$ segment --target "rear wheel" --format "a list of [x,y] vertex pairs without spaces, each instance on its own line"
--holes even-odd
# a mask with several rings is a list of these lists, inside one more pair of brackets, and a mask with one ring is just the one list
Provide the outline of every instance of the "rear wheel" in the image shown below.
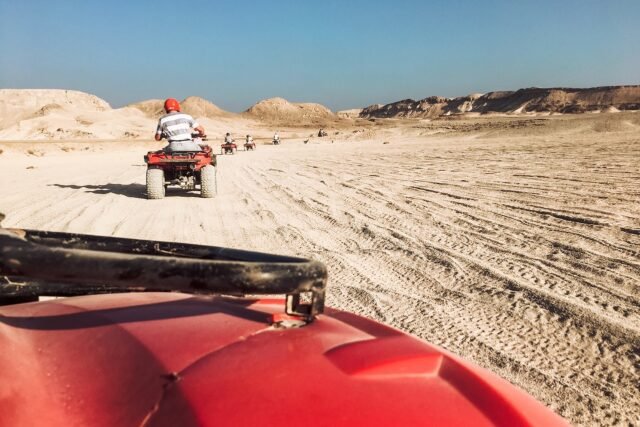
[[146,190],[148,199],[161,199],[165,197],[165,192],[164,173],[162,169],[156,168],[147,169],[146,178]]
[[216,169],[214,165],[208,165],[203,167],[200,171],[201,177],[201,198],[213,198],[217,193],[217,184]]

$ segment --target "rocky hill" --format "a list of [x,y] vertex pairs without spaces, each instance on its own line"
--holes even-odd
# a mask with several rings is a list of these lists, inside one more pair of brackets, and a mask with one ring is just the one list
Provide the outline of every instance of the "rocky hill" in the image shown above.
[[258,102],[243,113],[252,118],[267,122],[287,124],[300,124],[319,123],[338,118],[332,111],[320,104],[312,103],[293,103],[281,98],[271,98]]
[[429,118],[462,113],[479,113],[483,114],[492,113],[514,114],[533,113],[577,113],[603,111],[632,110],[640,110],[640,85],[634,86],[612,86],[581,89],[571,88],[528,88],[515,91],[506,91],[490,92],[483,95],[475,94],[464,97],[448,98],[433,96],[419,100],[407,99],[384,105],[377,104],[363,109],[359,116],[365,118],[418,117]]

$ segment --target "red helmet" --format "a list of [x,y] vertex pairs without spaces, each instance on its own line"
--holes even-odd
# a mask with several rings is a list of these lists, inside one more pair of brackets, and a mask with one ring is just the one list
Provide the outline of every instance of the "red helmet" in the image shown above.
[[172,98],[168,98],[164,103],[164,108],[166,112],[168,112],[172,110],[175,111],[180,111],[180,105],[179,103],[176,99]]

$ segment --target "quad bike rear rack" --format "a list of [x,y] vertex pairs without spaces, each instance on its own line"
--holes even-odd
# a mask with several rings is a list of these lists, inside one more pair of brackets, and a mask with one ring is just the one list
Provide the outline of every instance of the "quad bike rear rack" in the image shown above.
[[309,322],[323,312],[327,277],[327,271],[322,263],[300,258],[210,246],[44,231],[0,228],[0,303],[7,303],[34,300],[39,296],[68,296],[128,292],[180,292],[193,294],[242,296],[286,294],[285,313]]
[[197,159],[193,159],[173,158],[168,158],[166,159],[162,159],[157,162],[160,163],[197,163],[201,160]]

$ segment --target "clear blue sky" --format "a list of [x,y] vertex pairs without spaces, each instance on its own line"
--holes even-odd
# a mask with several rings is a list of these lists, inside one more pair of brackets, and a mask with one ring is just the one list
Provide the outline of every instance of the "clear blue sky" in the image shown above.
[[153,98],[201,96],[230,111],[242,111],[260,99],[281,96],[293,101],[317,101],[335,110],[433,95],[450,96],[534,86],[564,86],[581,87],[640,83],[640,0],[519,0],[455,1],[400,0],[381,2],[373,0],[267,0],[242,1],[0,0],[0,88],[60,88],[80,90],[100,96],[116,107],[132,102]]

